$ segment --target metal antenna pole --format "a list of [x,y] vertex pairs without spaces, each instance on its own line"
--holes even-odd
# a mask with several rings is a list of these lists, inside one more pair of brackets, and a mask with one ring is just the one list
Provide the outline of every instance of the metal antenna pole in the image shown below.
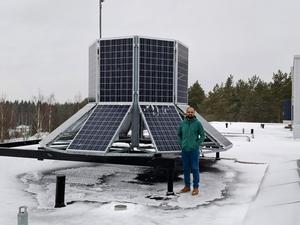
[[103,4],[104,0],[99,0],[99,37],[101,40],[102,36],[102,24],[101,26],[102,22],[102,2]]

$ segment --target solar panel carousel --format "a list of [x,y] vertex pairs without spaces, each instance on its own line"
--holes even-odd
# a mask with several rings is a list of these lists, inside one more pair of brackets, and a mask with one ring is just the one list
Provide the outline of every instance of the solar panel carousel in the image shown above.
[[[184,116],[187,106],[188,78],[188,48],[179,41],[136,36],[119,38],[101,39],[93,44],[90,48],[90,90],[95,96],[95,102],[89,103],[51,133],[39,143],[39,150],[34,152],[27,152],[25,157],[31,157],[41,159],[51,159],[111,163],[150,166],[161,166],[168,169],[168,192],[173,193],[173,176],[176,159],[181,151],[177,137],[177,129]],[[202,117],[196,113],[197,117],[201,122],[205,131],[206,137],[201,147],[203,152],[216,152],[218,158],[219,152],[232,148],[232,143],[228,140],[214,128]],[[25,155],[20,151],[19,155]]]

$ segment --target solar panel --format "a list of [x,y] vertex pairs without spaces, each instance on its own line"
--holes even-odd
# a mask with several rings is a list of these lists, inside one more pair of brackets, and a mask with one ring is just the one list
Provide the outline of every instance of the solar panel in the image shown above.
[[[225,149],[227,149],[231,147],[232,145],[232,143],[223,135],[217,130],[208,122],[199,114],[196,112],[195,114],[196,118],[200,121],[205,131],[206,135],[214,140]],[[176,105],[184,112],[186,112],[188,105]]]
[[98,105],[93,112],[71,143],[67,150],[77,150],[90,151],[105,152],[111,144],[122,122],[127,114],[129,110],[130,105]]
[[132,102],[132,91],[133,63],[133,38],[126,38],[124,39],[100,40],[100,77],[99,94],[100,92],[99,101],[102,102]]
[[182,121],[180,116],[176,110],[175,105],[141,105],[141,109],[147,128],[153,139],[153,141],[156,147],[158,152],[177,152],[181,151],[178,141],[177,131],[181,121]]
[[179,43],[178,44],[178,56],[177,79],[177,102],[187,104],[187,99],[188,79],[188,48]]
[[92,111],[93,107],[94,107],[97,105],[93,103],[89,103],[86,105],[77,112],[53,131],[48,135],[44,138],[43,138],[41,142],[39,143],[40,147],[44,147],[57,138],[62,134],[72,128],[79,122],[80,124],[84,124],[80,122],[82,119],[86,118],[86,115]]
[[173,102],[173,85],[174,81],[173,77],[174,73],[174,41],[159,40],[143,38],[140,38],[140,54],[139,77],[139,101],[144,102]]

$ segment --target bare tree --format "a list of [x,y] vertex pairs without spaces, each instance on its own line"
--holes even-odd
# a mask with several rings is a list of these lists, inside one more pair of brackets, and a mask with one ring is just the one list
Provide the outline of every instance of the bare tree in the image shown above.
[[51,132],[52,128],[52,109],[55,102],[55,98],[54,94],[51,94],[48,99],[47,101],[49,110],[47,111],[49,111],[48,122],[48,132]]
[[33,101],[35,105],[36,109],[36,113],[35,116],[37,117],[33,119],[36,121],[36,130],[38,134],[42,131],[42,123],[44,118],[44,114],[43,116],[41,110],[42,103],[43,103],[45,98],[44,97],[41,93],[39,89],[38,96],[33,96]]
[[4,110],[5,110],[5,107],[6,97],[3,93],[0,98],[0,139],[3,144],[4,139],[5,123],[6,118]]
[[78,92],[74,97],[74,101],[76,105],[76,110],[78,111],[80,107],[80,103],[82,102],[82,97],[80,92]]

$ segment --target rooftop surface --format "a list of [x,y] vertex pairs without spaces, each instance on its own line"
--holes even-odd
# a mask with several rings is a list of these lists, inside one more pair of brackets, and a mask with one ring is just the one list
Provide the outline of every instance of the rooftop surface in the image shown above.
[[[94,223],[108,224],[112,225],[121,223],[126,224],[193,224],[219,225],[282,224],[297,224],[299,216],[295,212],[299,211],[300,192],[297,159],[300,159],[300,141],[292,139],[292,131],[284,128],[285,124],[268,124],[262,129],[259,123],[230,123],[227,129],[224,122],[212,122],[213,126],[220,131],[228,134],[228,138],[233,144],[233,148],[221,154],[221,161],[214,162],[210,159],[201,162],[201,194],[195,197],[189,193],[172,196],[166,196],[166,183],[152,180],[148,181],[138,178],[150,176],[149,168],[132,166],[54,161],[39,161],[31,159],[0,157],[0,224],[16,224],[18,207],[24,205],[29,207],[29,225],[76,224],[84,225]],[[67,207],[54,209],[55,187],[55,177],[60,174],[66,174],[66,198]],[[175,191],[181,190],[183,183],[181,173],[174,183]],[[263,215],[280,215],[282,219],[274,223],[275,216],[263,220]],[[123,204],[127,206],[126,210],[115,210],[113,206]],[[250,133],[250,129],[254,129],[254,139]],[[214,154],[206,154],[205,157],[214,157]]]

